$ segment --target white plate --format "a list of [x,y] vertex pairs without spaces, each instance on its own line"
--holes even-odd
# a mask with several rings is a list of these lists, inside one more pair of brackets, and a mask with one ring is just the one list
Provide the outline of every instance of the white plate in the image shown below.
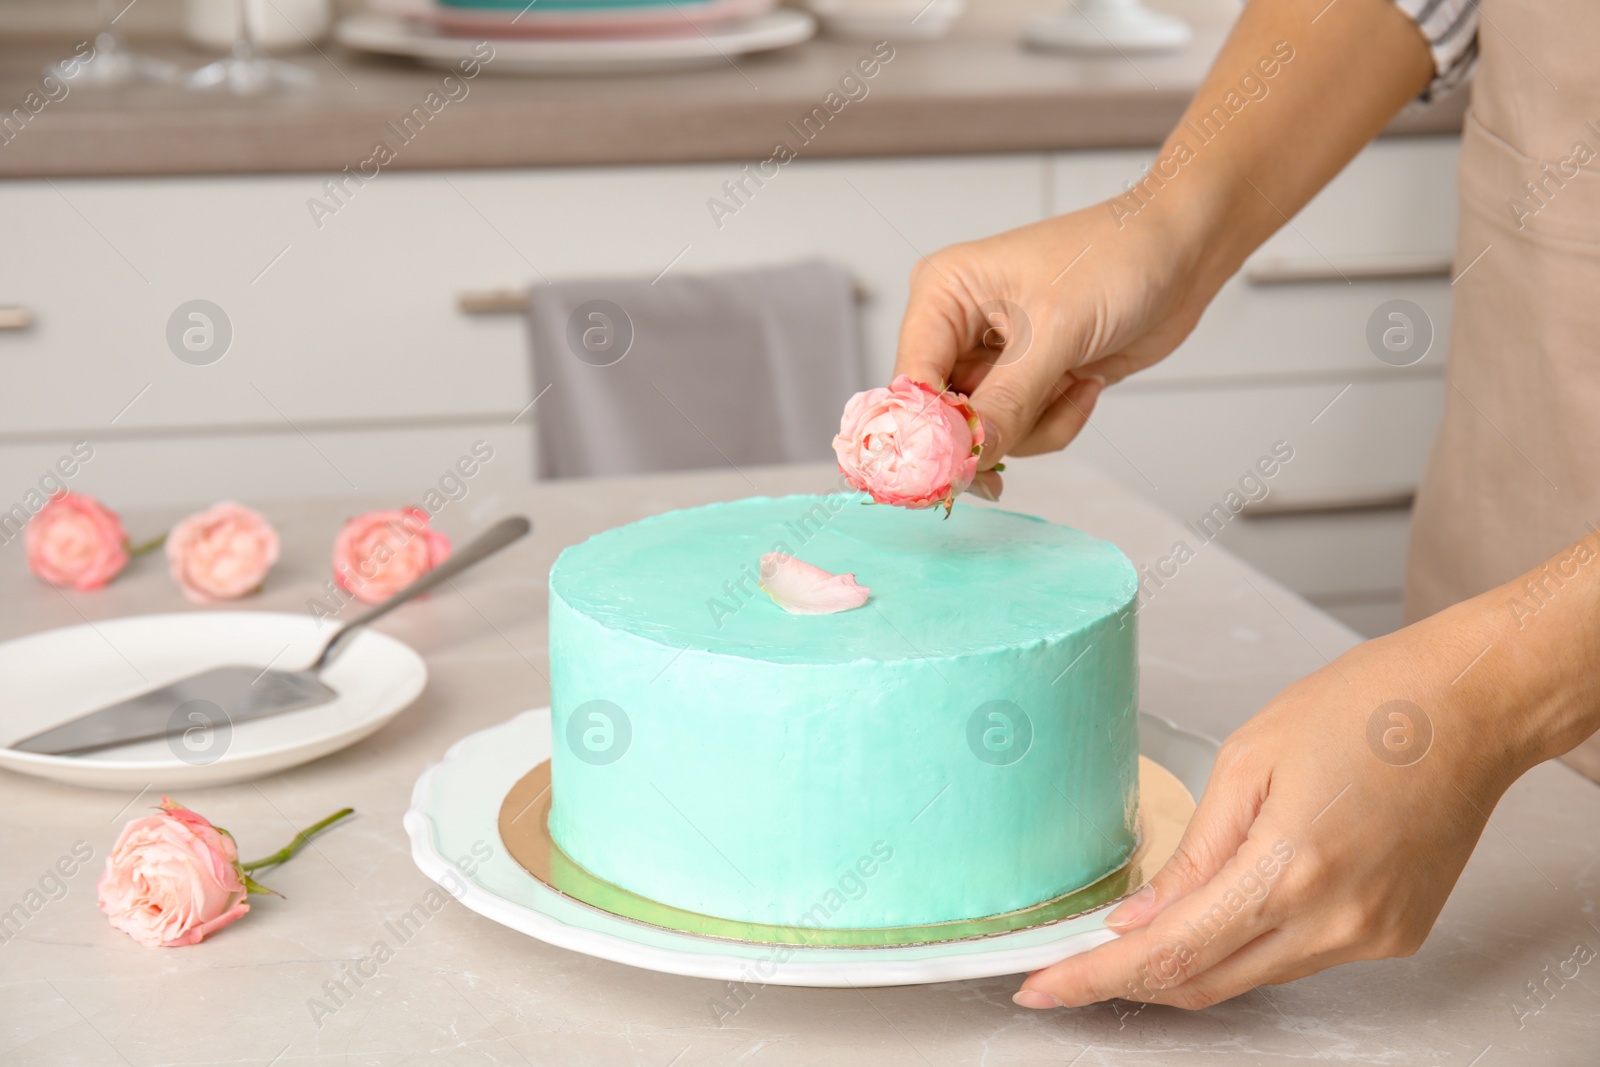
[[[979,939],[931,945],[861,948],[780,947],[707,938],[666,930],[619,917],[553,892],[528,874],[508,855],[498,836],[498,813],[505,794],[531,767],[550,756],[550,709],[542,707],[460,740],[418,779],[404,822],[417,866],[467,907],[500,924],[558,946],[632,966],[692,977],[798,986],[879,986],[920,984],[1018,973],[1033,970],[1113,939],[1101,921],[1103,910],[1051,925]],[[1141,712],[1141,751],[1176,775],[1196,798],[1202,793],[1218,748],[1215,741],[1187,732],[1160,718]],[[481,862],[486,845],[493,855]]]
[[696,33],[696,27],[765,14],[777,6],[778,0],[710,0],[645,7],[544,9],[533,5],[520,8],[469,8],[449,6],[426,0],[367,0],[370,11],[434,27],[451,36],[475,35],[495,38],[596,36],[600,37],[687,34]]
[[[137,616],[44,632],[0,644],[0,674],[5,690],[0,705],[0,746],[6,746],[84,713],[210,667],[235,664],[297,668],[310,661],[333,630],[307,615],[229,611]],[[125,789],[195,787],[235,782],[280,771],[341,749],[371,734],[409,705],[422,691],[428,674],[422,658],[406,644],[377,632],[363,630],[321,676],[340,696],[328,704],[245,723],[189,739],[157,739],[81,756],[49,756],[0,748],[0,768],[89,787]]]
[[[785,47],[808,39],[815,34],[816,20],[805,12],[781,8],[757,17],[704,27],[700,32],[682,36],[563,39],[494,39],[492,59],[481,64],[486,72],[537,74],[578,74],[657,71],[725,64],[731,56]],[[343,19],[334,33],[340,44],[359,50],[414,58],[435,67],[451,67],[463,60],[482,61],[475,51],[481,44],[471,38],[440,35],[402,19],[373,15],[360,15]]]

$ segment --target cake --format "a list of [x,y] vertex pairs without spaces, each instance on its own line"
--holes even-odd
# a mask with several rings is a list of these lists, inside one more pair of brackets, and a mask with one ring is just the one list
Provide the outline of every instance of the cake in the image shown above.
[[[1028,908],[1095,882],[1123,865],[1135,846],[1137,791],[1135,569],[1117,548],[1073,529],[990,507],[962,504],[951,515],[871,505],[853,494],[749,499],[663,514],[600,534],[561,553],[550,574],[552,744],[550,835],[569,858],[603,880],[673,907],[742,922],[834,929],[912,926],[984,917]],[[760,589],[759,559],[778,551],[834,573],[853,573],[871,592],[866,605],[834,615],[790,615]]]

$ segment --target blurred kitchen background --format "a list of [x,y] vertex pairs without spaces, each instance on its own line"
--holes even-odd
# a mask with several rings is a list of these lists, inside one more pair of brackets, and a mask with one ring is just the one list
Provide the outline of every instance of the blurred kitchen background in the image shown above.
[[[94,449],[70,484],[120,509],[377,494],[415,500],[479,440],[493,446],[472,490],[585,472],[549,444],[614,419],[626,441],[606,463],[658,467],[826,458],[828,445],[807,427],[837,419],[839,393],[887,379],[911,269],[921,254],[1102,200],[1134,183],[1193,92],[1239,6],[1231,0],[1083,0],[1143,40],[1072,41],[1067,0],[892,1],[735,4],[725,19],[684,0],[667,44],[653,30],[563,29],[552,6],[433,5],[427,0],[249,0],[257,43],[307,84],[248,93],[156,80],[98,87],[85,72],[53,83],[45,70],[114,24],[122,43],[180,79],[222,55],[238,25],[236,0],[0,0],[0,512],[18,502],[78,440]],[[1197,524],[1281,441],[1294,450],[1265,495],[1219,526],[1221,543],[1367,635],[1396,627],[1409,506],[1442,406],[1454,232],[1454,175],[1463,102],[1462,94],[1410,110],[1230,282],[1188,342],[1164,364],[1110,390],[1071,453]],[[562,377],[606,365],[615,344],[648,370],[652,329],[676,339],[621,413]],[[1395,322],[1412,331],[1397,353],[1371,339]],[[626,309],[627,322],[595,317],[586,297]],[[781,141],[795,158],[769,163]]]

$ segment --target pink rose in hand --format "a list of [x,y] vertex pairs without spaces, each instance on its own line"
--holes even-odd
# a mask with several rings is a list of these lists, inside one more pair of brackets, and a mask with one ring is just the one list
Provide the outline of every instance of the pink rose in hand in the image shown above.
[[165,548],[172,576],[189,600],[199,602],[238,598],[259,589],[279,555],[279,535],[261,514],[238,504],[224,502],[182,520],[168,532]]
[[376,603],[388,598],[451,556],[451,543],[447,536],[428,527],[429,515],[420,508],[409,508],[370,512],[348,520],[337,537],[333,552],[333,566],[336,583],[363,603]]
[[118,515],[91,497],[66,492],[51,498],[26,525],[24,539],[26,563],[34,574],[50,584],[85,591],[102,588],[122,570],[129,560],[128,539]]
[[201,816],[163,796],[159,814],[133,820],[125,826],[114,845],[97,888],[99,905],[113,926],[147,947],[176,947],[194,944],[248,913],[247,890],[234,840]]
[[943,504],[948,514],[955,497],[973,485],[984,435],[983,423],[964,396],[948,390],[940,391],[901,374],[889,386],[857,393],[845,406],[839,435],[833,441],[841,472],[852,487],[868,493],[877,502],[916,510]]

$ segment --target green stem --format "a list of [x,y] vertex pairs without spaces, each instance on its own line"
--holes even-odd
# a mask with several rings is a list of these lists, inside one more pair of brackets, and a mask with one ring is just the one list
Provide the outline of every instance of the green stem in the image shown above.
[[344,808],[296,834],[289,844],[277,852],[258,860],[241,864],[242,871],[249,872],[278,865],[287,861],[309,842],[313,836],[341,819],[354,813],[354,808]]
[[167,539],[167,532],[162,534],[148,541],[136,545],[130,544],[127,550],[130,556],[135,557],[151,552],[161,547]]

